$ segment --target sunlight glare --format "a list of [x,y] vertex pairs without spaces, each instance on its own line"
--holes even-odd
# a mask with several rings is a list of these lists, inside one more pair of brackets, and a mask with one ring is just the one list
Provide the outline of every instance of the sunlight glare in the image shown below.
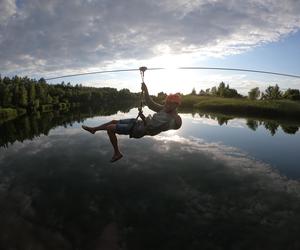
[[[151,65],[155,65],[155,67],[161,67],[166,70],[154,71],[148,74],[146,80],[150,84],[149,86],[151,93],[155,94],[162,91],[168,94],[171,93],[175,93],[179,92],[184,93],[191,91],[191,85],[196,84],[190,81],[195,81],[198,79],[190,75],[196,72],[188,72],[181,70],[177,69],[184,64],[189,64],[190,58],[185,55],[177,55],[167,54],[152,59],[149,63]],[[186,83],[188,79],[189,83]]]

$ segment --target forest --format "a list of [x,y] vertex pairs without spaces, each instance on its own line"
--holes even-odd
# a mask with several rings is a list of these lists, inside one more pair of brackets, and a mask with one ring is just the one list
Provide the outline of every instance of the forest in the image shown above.
[[[118,90],[114,88],[106,87],[101,88],[82,86],[81,84],[71,85],[71,83],[49,84],[42,78],[38,80],[23,77],[15,76],[11,78],[6,76],[2,78],[0,74],[0,121],[10,120],[22,115],[39,112],[43,113],[58,110],[67,110],[84,106],[106,108],[118,105],[129,107],[135,107],[139,104],[140,93],[132,93],[127,89]],[[253,88],[249,91],[247,97],[241,94],[235,89],[222,82],[218,85],[198,92],[193,88],[192,92],[186,95],[182,95],[182,102],[181,109],[198,109],[211,112],[217,111],[222,113],[250,115],[259,117],[263,116],[271,117],[278,116],[290,119],[300,119],[300,90],[290,88],[282,91],[277,84],[273,86],[268,86],[263,92],[257,87]],[[161,92],[152,98],[158,102],[162,103],[168,94]]]
[[12,78],[0,76],[0,119],[7,119],[12,118],[25,114],[29,114],[37,112],[47,112],[55,110],[67,110],[71,108],[86,106],[110,106],[114,104],[118,101],[122,100],[122,103],[126,103],[134,105],[138,102],[139,95],[135,93],[131,93],[128,89],[124,89],[118,90],[114,88],[104,87],[103,88],[87,87],[77,84],[74,86],[69,83],[66,84],[63,82],[59,84],[49,84],[42,78],[37,80],[26,77],[13,76]]

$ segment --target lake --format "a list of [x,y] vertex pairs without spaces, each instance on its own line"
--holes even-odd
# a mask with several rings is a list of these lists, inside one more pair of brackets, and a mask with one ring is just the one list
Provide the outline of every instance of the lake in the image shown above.
[[[109,163],[113,151],[105,131],[93,135],[81,129],[82,124],[95,126],[113,119],[131,118],[137,116],[137,108],[125,113],[121,112],[105,116],[93,111],[66,113],[53,113],[22,118],[0,124],[0,249],[7,249],[276,249],[300,249],[300,217],[300,153],[300,133],[298,124],[268,120],[256,120],[201,113],[181,113],[183,124],[180,130],[164,132],[157,136],[131,140],[126,136],[118,136],[120,149],[124,156],[119,162]],[[145,107],[144,114],[153,113]]]

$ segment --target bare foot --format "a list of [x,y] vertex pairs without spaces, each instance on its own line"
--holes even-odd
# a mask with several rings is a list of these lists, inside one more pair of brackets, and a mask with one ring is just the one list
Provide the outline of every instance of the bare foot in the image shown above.
[[94,132],[93,128],[83,125],[82,124],[82,128],[87,131],[93,134],[95,134],[95,130]]
[[120,153],[118,154],[114,154],[110,161],[112,163],[116,161],[117,161],[123,157],[124,156]]

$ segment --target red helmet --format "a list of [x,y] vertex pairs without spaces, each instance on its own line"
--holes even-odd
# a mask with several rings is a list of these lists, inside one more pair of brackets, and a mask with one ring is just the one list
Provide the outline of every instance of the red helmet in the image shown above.
[[179,105],[181,104],[181,96],[178,94],[169,94],[166,98],[165,102],[169,102],[176,103]]

